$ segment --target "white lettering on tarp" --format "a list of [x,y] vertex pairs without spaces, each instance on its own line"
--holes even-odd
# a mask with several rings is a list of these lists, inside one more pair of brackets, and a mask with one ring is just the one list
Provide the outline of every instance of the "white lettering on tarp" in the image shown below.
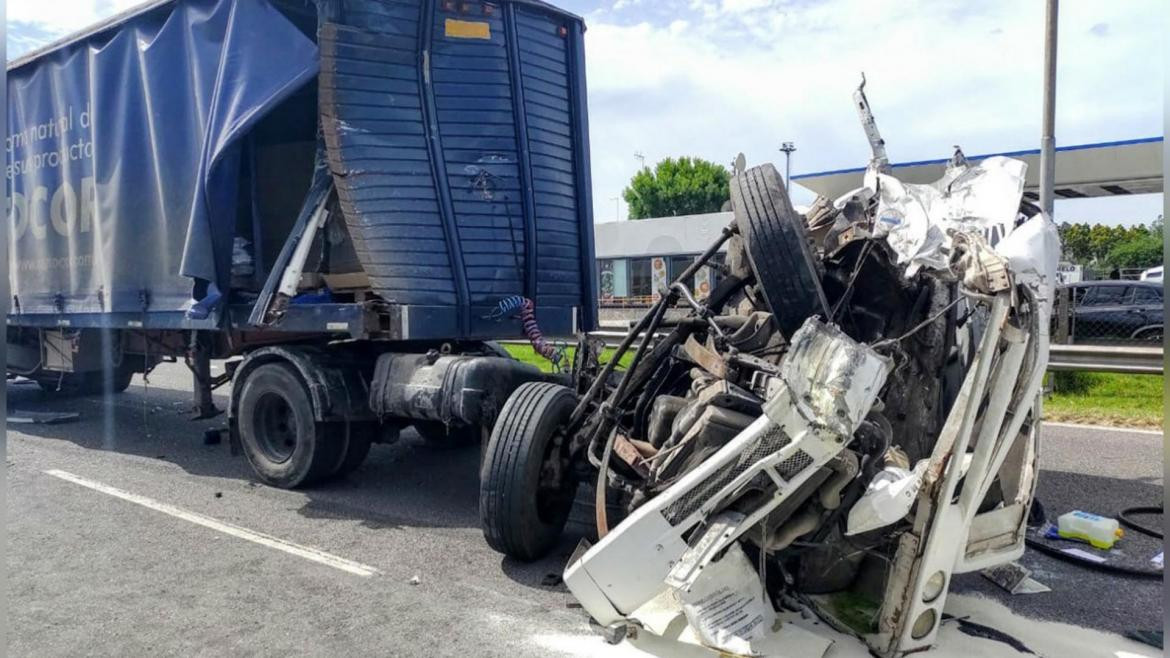
[[[60,115],[13,132],[6,138],[7,158],[6,176],[10,182],[8,217],[14,240],[18,241],[28,233],[35,239],[44,240],[49,237],[48,228],[51,224],[55,234],[64,237],[91,232],[96,214],[96,182],[93,176],[77,178],[78,166],[84,172],[92,171],[94,144],[89,133],[92,122],[91,106],[87,103],[79,111],[70,104]],[[33,175],[43,169],[60,169],[64,180],[51,189],[42,183],[46,180]],[[72,134],[76,127],[80,129],[80,135]]]
[[8,215],[14,241],[20,241],[30,229],[34,238],[42,240],[48,236],[47,228],[50,224],[57,234],[64,237],[79,233],[91,233],[96,211],[96,183],[94,177],[86,177],[81,180],[81,193],[79,197],[70,183],[64,183],[50,196],[47,188],[43,186],[34,187],[31,199],[18,192],[12,193],[8,200]]
[[47,235],[45,220],[45,213],[39,211],[41,204],[48,200],[48,188],[41,186],[34,188],[31,200],[27,207],[30,211],[29,216],[29,226],[34,237],[41,240],[45,239]]
[[13,244],[22,238],[28,227],[28,207],[26,198],[23,194],[14,192],[8,196],[8,210],[7,212],[12,229]]
[[54,194],[50,206],[50,217],[52,225],[56,232],[63,237],[68,237],[71,232],[71,226],[76,224],[77,212],[77,198],[71,185],[66,182],[59,187]]

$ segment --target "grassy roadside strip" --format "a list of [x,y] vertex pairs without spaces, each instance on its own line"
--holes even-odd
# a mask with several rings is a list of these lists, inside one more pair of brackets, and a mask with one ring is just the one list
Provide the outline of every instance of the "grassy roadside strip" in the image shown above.
[[[1161,429],[1163,421],[1163,376],[1077,372],[1059,373],[1056,379],[1054,392],[1044,402],[1044,418],[1049,421],[1150,429]],[[551,372],[551,364],[537,354],[528,345],[506,344],[505,349],[516,359],[536,366],[547,372]],[[568,363],[572,362],[574,347],[566,347]],[[602,357],[604,363],[613,353],[613,348],[607,348]],[[627,364],[632,355],[632,351],[622,359]]]
[[[552,364],[541,356],[537,354],[531,346],[518,344],[502,344],[512,357],[525,363],[536,366],[544,372],[552,372]],[[566,358],[563,365],[566,369],[572,364],[576,346],[565,346]],[[605,348],[600,359],[601,364],[607,363],[616,350],[612,348]],[[623,357],[618,366],[625,366],[631,361],[634,349],[630,349]]]
[[1053,392],[1044,402],[1044,418],[1049,421],[1150,429],[1161,429],[1163,422],[1163,376],[1081,372],[1057,373]]

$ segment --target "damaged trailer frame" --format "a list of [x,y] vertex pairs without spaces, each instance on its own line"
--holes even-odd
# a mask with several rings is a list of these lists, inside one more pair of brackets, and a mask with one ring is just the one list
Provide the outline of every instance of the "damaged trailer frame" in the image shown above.
[[[957,151],[943,179],[930,185],[906,185],[886,172],[883,142],[859,88],[861,118],[874,153],[863,187],[835,201],[819,199],[805,216],[796,215],[773,165],[736,170],[731,182],[734,222],[627,333],[606,365],[599,364],[600,341],[581,337],[571,386],[525,384],[508,400],[487,446],[481,474],[481,507],[485,536],[492,547],[519,559],[535,559],[554,546],[580,482],[594,482],[597,543],[582,542],[565,569],[565,582],[589,614],[602,625],[644,627],[677,597],[699,642],[719,652],[772,655],[785,641],[772,633],[773,609],[814,612],[836,629],[863,639],[878,656],[898,656],[929,648],[935,641],[952,576],[1019,559],[1036,482],[1041,379],[1046,368],[1059,241],[1049,218],[1022,199],[1024,163],[1003,157],[972,166]],[[689,275],[726,244],[728,256],[720,285],[701,303],[685,287]],[[840,614],[841,597],[870,603],[862,616]],[[677,305],[690,314],[666,324],[665,311]],[[634,355],[623,371],[615,365],[630,350]],[[754,581],[767,593],[757,606]]]
[[[538,0],[157,0],[12,61],[8,66],[8,153],[11,307],[7,318],[8,376],[34,378],[48,394],[119,393],[162,361],[184,359],[194,374],[198,415],[215,416],[212,389],[233,382],[228,418],[233,448],[243,452],[263,482],[295,488],[360,466],[372,442],[390,442],[409,424],[430,442],[480,442],[511,391],[524,382],[561,381],[511,358],[491,340],[525,335],[553,360],[563,359],[563,350],[543,338],[596,328],[591,193],[582,19]],[[212,358],[228,359],[224,374],[211,376]]]

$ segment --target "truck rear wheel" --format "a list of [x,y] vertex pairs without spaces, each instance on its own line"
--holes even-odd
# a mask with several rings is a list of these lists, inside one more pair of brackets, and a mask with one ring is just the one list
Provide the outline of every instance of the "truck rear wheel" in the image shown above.
[[[548,483],[546,463],[561,457],[555,452],[560,443],[554,439],[576,405],[576,397],[569,388],[551,383],[532,382],[520,385],[505,403],[496,422],[482,459],[480,479],[480,511],[485,539],[493,549],[520,560],[529,561],[540,558],[556,545],[571,510],[577,484],[567,472],[562,476],[559,483]],[[567,469],[551,469],[560,473]]]
[[264,363],[250,373],[244,381],[239,400],[239,435],[243,451],[256,474],[267,484],[282,488],[293,488],[305,485],[334,474],[340,469],[346,452],[346,440],[315,421],[312,402],[303,382],[293,367],[285,363]]
[[364,422],[353,422],[348,424],[348,429],[344,423],[330,426],[335,427],[337,432],[342,433],[346,439],[344,453],[337,468],[332,475],[340,477],[348,474],[360,467],[368,455],[375,436],[380,428],[376,423]]

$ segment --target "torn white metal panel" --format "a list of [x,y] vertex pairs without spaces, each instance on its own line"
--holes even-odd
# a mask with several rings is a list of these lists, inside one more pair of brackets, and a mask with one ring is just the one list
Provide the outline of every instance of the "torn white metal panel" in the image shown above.
[[[816,471],[837,455],[851,438],[858,420],[869,412],[891,366],[884,357],[813,318],[796,333],[803,336],[786,356],[779,388],[764,406],[765,413],[699,466],[641,507],[565,570],[565,582],[587,611],[604,626],[628,615],[668,587],[667,581],[689,584],[713,557],[800,489]],[[701,535],[692,538],[699,550],[693,551],[684,539],[697,524],[709,522],[761,474],[766,474],[773,494],[761,497],[752,509],[743,509],[737,518],[726,517],[727,527],[700,544]],[[672,575],[672,569],[681,563],[685,566]]]
[[[922,552],[910,561],[909,571],[895,572],[884,602],[883,630],[892,641],[884,650],[891,655],[923,649],[933,645],[950,576],[1016,560],[1024,551],[1024,526],[1035,482],[1038,390],[1047,361],[1048,327],[1059,245],[1054,228],[1044,215],[1024,223],[998,244],[997,253],[1005,260],[1016,288],[995,295],[991,318],[978,353],[933,452],[925,483],[920,495],[913,546],[901,545],[897,562],[906,565],[905,549]],[[977,514],[996,476],[1016,486],[999,510]],[[970,463],[965,472],[956,466],[970,454]],[[956,502],[955,495],[962,480],[962,490]]]
[[863,73],[861,82],[853,94],[854,103],[871,149],[871,166],[888,173],[890,167],[889,160],[886,152],[884,140],[881,136],[864,90],[866,81]]

